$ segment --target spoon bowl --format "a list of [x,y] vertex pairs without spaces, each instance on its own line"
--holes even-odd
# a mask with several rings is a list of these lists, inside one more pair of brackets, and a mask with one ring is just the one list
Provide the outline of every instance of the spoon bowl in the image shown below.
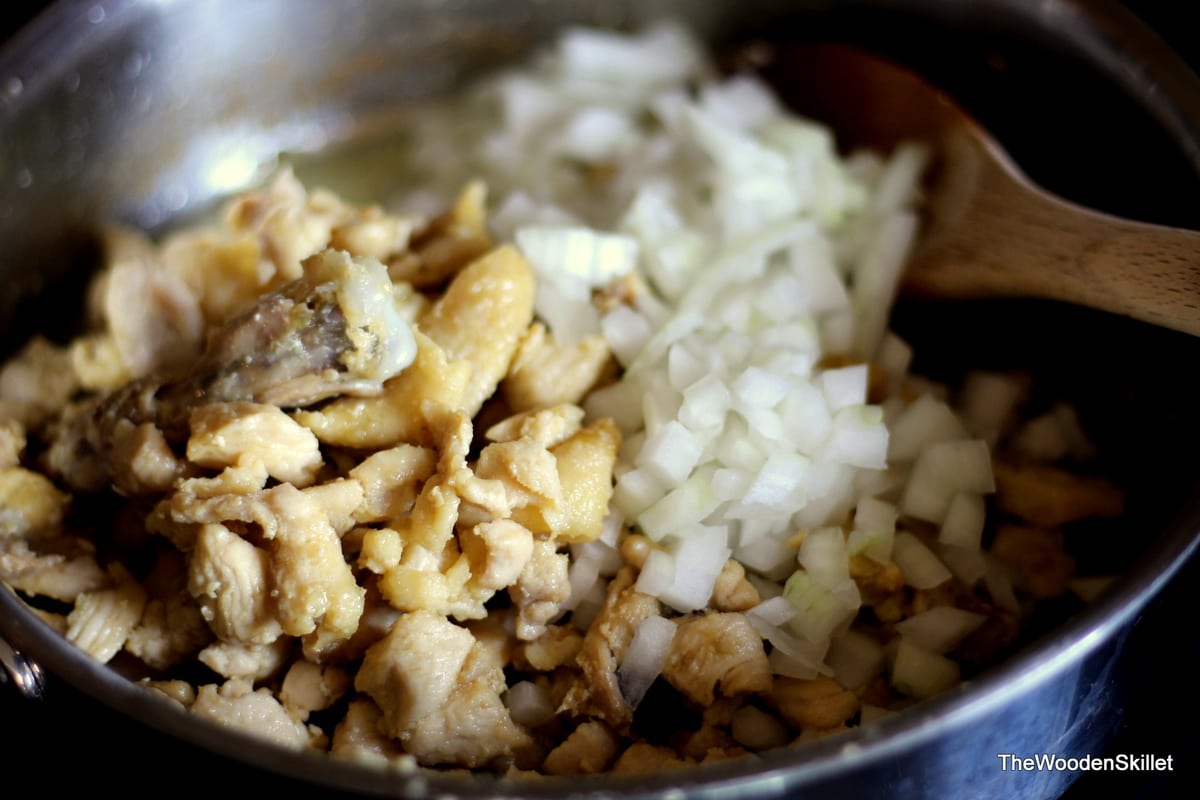
[[780,48],[774,66],[781,75],[805,76],[787,87],[787,96],[799,111],[829,123],[846,146],[890,149],[907,140],[930,143],[935,155],[927,184],[923,230],[902,280],[901,290],[913,296],[960,299],[1002,297],[1058,300],[1130,317],[1193,335],[1200,335],[1200,232],[1127,219],[1075,204],[1036,185],[981,126],[946,95],[914,73],[881,56],[852,46],[826,43],[803,43]]

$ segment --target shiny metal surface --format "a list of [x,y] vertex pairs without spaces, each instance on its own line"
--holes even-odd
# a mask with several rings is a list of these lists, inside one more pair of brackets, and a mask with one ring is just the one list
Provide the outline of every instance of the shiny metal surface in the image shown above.
[[[7,347],[60,302],[89,262],[88,231],[99,221],[115,219],[155,229],[205,208],[216,197],[252,182],[271,166],[279,150],[308,151],[394,125],[413,103],[451,90],[483,69],[506,63],[568,23],[633,24],[663,15],[686,16],[718,45],[759,34],[859,35],[864,19],[903,20],[915,29],[1058,51],[1109,80],[1161,129],[1200,187],[1200,90],[1195,77],[1152,35],[1114,3],[1077,0],[846,0],[743,0],[739,2],[531,0],[204,0],[64,0],[0,52],[0,255],[0,334]],[[144,692],[75,650],[25,609],[10,591],[0,591],[0,636],[49,671],[122,712],[215,753],[317,785],[376,795],[463,797],[523,796],[792,797],[805,793],[842,797],[1055,797],[1071,779],[1069,773],[1003,773],[997,767],[997,754],[1053,752],[1066,756],[1097,753],[1111,734],[1121,700],[1122,645],[1136,616],[1196,548],[1200,506],[1193,494],[1173,484],[1147,503],[1155,508],[1129,556],[1130,572],[1094,605],[971,684],[852,734],[769,755],[756,765],[731,762],[681,774],[526,783],[495,779],[391,774],[288,752],[204,723]],[[920,42],[893,42],[876,36],[868,44],[896,45],[898,53],[920,60]]]
[[4,668],[0,675],[0,683],[11,683],[14,689],[28,700],[40,699],[45,688],[46,679],[41,664],[27,658],[0,637],[0,667]]

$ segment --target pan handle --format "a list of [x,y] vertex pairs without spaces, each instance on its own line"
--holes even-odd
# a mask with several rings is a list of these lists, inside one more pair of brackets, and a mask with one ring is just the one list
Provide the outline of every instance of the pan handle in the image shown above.
[[0,637],[0,664],[4,669],[0,671],[0,683],[12,683],[16,690],[26,698],[32,700],[41,699],[46,685],[45,673],[38,663],[29,659],[7,642],[4,638]]

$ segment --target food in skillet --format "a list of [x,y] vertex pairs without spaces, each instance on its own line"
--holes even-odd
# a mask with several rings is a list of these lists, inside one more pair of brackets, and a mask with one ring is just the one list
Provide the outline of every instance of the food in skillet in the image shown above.
[[1121,493],[1103,479],[1064,469],[1093,455],[1071,408],[1028,406],[1028,378],[973,371],[961,386],[945,386],[910,373],[911,349],[886,326],[898,276],[918,227],[923,147],[840,156],[830,130],[790,114],[752,74],[718,75],[685,30],[664,24],[631,36],[574,29],[546,56],[423,118],[412,133],[413,182],[386,203],[359,205],[301,182],[289,167],[226,204],[217,220],[151,240],[131,230],[110,231],[106,264],[91,286],[85,334],[62,344],[35,337],[0,372],[0,576],[77,646],[198,715],[297,747],[374,762],[534,774],[627,772],[739,757],[838,732],[942,692],[1006,656],[1038,602],[1067,594],[1076,578],[1061,526],[1122,511]]

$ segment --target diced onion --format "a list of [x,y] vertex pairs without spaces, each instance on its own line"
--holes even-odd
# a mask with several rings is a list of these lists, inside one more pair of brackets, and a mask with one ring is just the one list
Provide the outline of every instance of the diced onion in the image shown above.
[[943,654],[955,648],[963,639],[981,626],[987,620],[984,615],[951,606],[937,606],[896,623],[895,629],[905,640],[933,653]]
[[677,624],[671,619],[656,615],[648,617],[640,622],[617,670],[617,676],[622,695],[632,708],[636,709],[647,691],[661,672],[677,630]]
[[959,683],[961,672],[958,663],[946,657],[926,650],[902,638],[898,644],[891,667],[891,684],[902,693],[918,699],[926,699],[942,692]]

